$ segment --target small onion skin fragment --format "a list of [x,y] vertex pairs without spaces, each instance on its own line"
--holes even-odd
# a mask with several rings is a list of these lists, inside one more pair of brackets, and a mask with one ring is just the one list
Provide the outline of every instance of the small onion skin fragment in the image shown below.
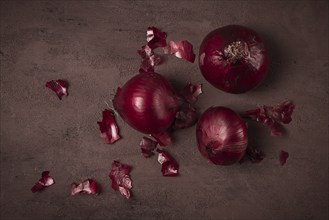
[[198,115],[196,111],[196,109],[191,106],[183,106],[176,114],[176,118],[174,123],[172,127],[174,128],[172,129],[182,129],[187,128],[192,126],[196,123],[198,119]]
[[147,158],[151,157],[154,153],[153,152],[157,146],[158,143],[155,141],[147,137],[143,137],[142,140],[141,140],[139,145],[141,150],[141,154],[146,158]]
[[287,100],[275,106],[270,106],[262,105],[257,108],[258,109],[253,109],[243,112],[243,116],[251,119],[261,123],[270,129],[271,136],[281,136],[284,132],[284,128],[281,123],[285,124],[289,124],[292,120],[292,114],[294,110],[295,106],[291,101]]
[[269,62],[267,51],[263,42],[256,32],[246,27],[238,25],[229,25],[217,29],[209,33],[204,39],[199,50],[199,66],[203,75],[208,82],[217,88],[225,92],[237,94],[246,92],[256,87],[262,81],[266,74]]
[[192,63],[194,63],[195,59],[195,55],[193,51],[193,45],[189,42],[185,40],[181,41],[177,41],[175,42],[173,41],[169,41],[167,46],[163,48],[164,53],[167,54],[172,54],[178,58],[179,58],[183,59]]
[[157,73],[151,72],[147,73],[141,73],[128,80],[122,88],[118,88],[115,96],[113,100],[113,104],[115,109],[124,120],[133,128],[143,133],[150,134],[155,134],[165,132],[167,130],[174,120],[179,106],[179,100],[170,84],[164,77]]
[[213,163],[217,165],[230,165],[235,163],[241,160],[245,154],[248,143],[247,128],[245,123],[236,112],[228,108],[219,106],[217,107],[212,107],[206,110],[201,116],[197,124],[196,129],[196,133],[198,145],[199,150],[202,155]]
[[59,79],[57,80],[53,80],[46,82],[46,84],[45,86],[54,91],[60,100],[62,100],[62,96],[68,96],[67,88],[68,84],[66,81]]
[[179,175],[179,165],[171,155],[167,152],[163,150],[157,149],[158,155],[158,162],[162,165],[161,167],[161,171],[164,177],[165,176],[174,177]]
[[118,191],[128,200],[131,196],[130,190],[132,189],[132,181],[130,176],[130,172],[132,168],[129,165],[121,163],[118,161],[113,161],[111,169],[109,175],[110,179],[112,182],[112,188],[117,191]]
[[103,116],[102,121],[97,122],[99,126],[99,128],[101,132],[101,136],[106,144],[112,144],[121,138],[120,134],[119,133],[119,129],[116,123],[115,119],[114,114],[111,110],[105,109],[102,113]]
[[54,180],[51,176],[50,178],[49,173],[51,172],[47,171],[43,171],[41,177],[38,182],[37,181],[31,189],[32,192],[34,193],[38,191],[40,191],[49,186],[54,184]]
[[289,157],[289,153],[285,151],[281,150],[279,156],[279,158],[281,166],[283,166],[286,162],[286,161]]
[[164,47],[167,45],[166,40],[167,35],[166,34],[165,32],[161,32],[158,28],[151,26],[153,27],[148,27],[146,37],[147,35],[147,40],[148,44],[147,45],[152,49],[154,49],[158,47]]
[[94,180],[90,179],[87,179],[82,182],[83,183],[78,184],[74,182],[74,183],[71,184],[71,195],[75,195],[81,193],[83,193],[95,195],[99,194],[99,189],[96,182]]
[[154,66],[159,65],[161,62],[161,57],[153,52],[153,51],[148,45],[144,45],[138,52],[142,59],[141,65],[139,71],[140,73],[147,72],[154,72]]
[[165,132],[154,133],[150,135],[156,140],[156,142],[161,146],[166,146],[170,145],[172,141],[171,137],[171,133],[170,135],[169,131],[165,131]]
[[183,98],[184,99],[189,103],[194,103],[198,100],[198,96],[202,94],[203,93],[202,88],[202,84],[198,84],[194,85],[192,83],[188,83],[181,91],[180,94]]

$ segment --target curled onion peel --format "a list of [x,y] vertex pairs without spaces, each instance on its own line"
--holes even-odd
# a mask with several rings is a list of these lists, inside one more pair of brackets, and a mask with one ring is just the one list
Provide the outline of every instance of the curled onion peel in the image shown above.
[[187,128],[192,126],[196,123],[198,119],[198,115],[196,111],[196,109],[189,105],[187,106],[183,106],[176,114],[176,118],[174,123],[172,127],[174,128],[172,129],[182,129]]
[[67,87],[68,87],[68,83],[64,80],[59,79],[57,80],[53,80],[49,81],[46,83],[46,87],[47,87],[55,92],[59,99],[62,100],[62,96],[68,96]]
[[263,79],[265,77],[269,61],[266,48],[262,40],[256,32],[246,27],[238,25],[229,25],[217,29],[209,33],[204,39],[199,50],[199,66],[202,73],[206,80],[218,89],[231,93],[244,93],[256,87]]
[[152,49],[147,45],[144,45],[138,52],[142,59],[141,65],[139,71],[140,73],[145,72],[154,72],[154,66],[159,65],[161,62],[162,61],[160,56],[154,53]]
[[129,165],[121,163],[118,161],[113,161],[111,169],[109,176],[112,182],[112,188],[117,191],[118,191],[127,199],[129,199],[131,195],[130,191],[132,188],[132,181],[130,175],[131,169],[133,169]]
[[294,110],[295,106],[291,101],[287,100],[275,106],[270,106],[262,105],[260,106],[256,109],[252,109],[244,112],[243,115],[244,116],[251,119],[261,123],[270,129],[271,136],[280,136],[284,133],[284,129],[281,123],[285,124],[289,124],[292,120],[292,114]]
[[47,171],[43,171],[41,177],[38,182],[37,181],[31,189],[31,190],[34,194],[35,192],[43,190],[45,188],[54,184],[54,180],[51,176],[50,178],[49,173],[51,172]]
[[163,175],[164,176],[168,176],[172,177],[174,176],[178,176],[179,172],[179,165],[171,155],[167,152],[163,150],[157,149],[158,155],[158,162],[162,165],[161,167],[161,171]]
[[99,193],[99,189],[96,182],[94,180],[90,179],[86,179],[81,183],[78,184],[74,182],[74,183],[71,184],[71,195],[75,195],[81,193],[91,194],[96,195]]
[[97,122],[99,126],[101,133],[100,137],[101,136],[106,144],[112,144],[121,138],[119,133],[119,129],[116,123],[115,119],[114,114],[111,110],[105,109],[102,113],[103,116],[102,121]]
[[142,140],[141,140],[139,145],[141,150],[142,155],[146,158],[150,157],[154,154],[153,152],[155,149],[158,143],[155,141],[147,137],[143,137]]
[[151,26],[153,27],[148,27],[146,35],[146,39],[148,43],[147,45],[152,49],[154,49],[158,47],[163,47],[167,45],[166,38],[167,36],[165,32],[161,32],[158,28]]
[[247,132],[247,128],[244,122],[237,113],[230,109],[225,107],[211,107],[204,112],[201,116],[197,124],[196,129],[196,133],[199,151],[200,151],[202,155],[213,163],[217,165],[230,165],[240,161],[245,154],[248,142]]
[[195,59],[195,55],[193,51],[193,45],[189,42],[185,40],[181,41],[177,41],[175,42],[173,41],[169,41],[166,47],[163,47],[163,50],[165,54],[172,54],[178,58],[179,58],[183,59],[192,63],[194,63]]

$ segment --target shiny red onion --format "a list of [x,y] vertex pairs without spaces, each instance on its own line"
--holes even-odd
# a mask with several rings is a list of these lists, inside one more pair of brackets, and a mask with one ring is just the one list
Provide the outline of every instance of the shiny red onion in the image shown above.
[[245,122],[241,119],[239,115],[232,110],[228,108],[224,107],[211,107],[204,112],[200,118],[197,124],[196,129],[196,133],[199,150],[203,156],[212,162],[217,165],[230,165],[240,161],[244,155],[248,144],[247,129]]
[[118,88],[115,96],[113,100],[113,104],[115,109],[119,114],[130,126],[139,131],[148,134],[155,134],[164,133],[174,121],[179,105],[179,100],[170,84],[164,77],[157,73],[151,72],[146,73],[141,73],[135,76],[128,81],[126,83],[122,88]]
[[268,66],[269,61],[266,49],[262,40],[256,32],[243,26],[237,25],[229,25],[217,29],[209,33],[204,39],[199,50],[199,65],[202,73],[206,80],[218,89],[231,93],[243,93],[248,91],[259,85],[265,76]]

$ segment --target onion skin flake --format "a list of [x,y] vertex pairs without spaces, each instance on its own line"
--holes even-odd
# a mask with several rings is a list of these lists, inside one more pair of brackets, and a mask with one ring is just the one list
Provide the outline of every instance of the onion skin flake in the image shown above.
[[178,58],[179,58],[183,59],[192,63],[194,63],[196,55],[194,54],[193,49],[193,45],[189,42],[185,40],[181,41],[169,41],[167,46],[163,48],[164,53],[167,54],[172,54]]
[[121,138],[119,134],[119,129],[117,125],[115,120],[113,111],[111,111],[107,109],[105,109],[102,113],[103,117],[102,121],[98,122],[99,128],[101,132],[101,136],[106,144],[112,144]]
[[142,140],[141,140],[139,145],[141,150],[142,155],[146,158],[150,157],[154,154],[153,152],[155,149],[158,143],[155,141],[147,137],[143,137]]
[[169,176],[171,177],[178,176],[179,172],[179,166],[172,156],[170,156],[167,152],[163,150],[157,149],[158,155],[158,162],[162,165],[161,167],[161,171],[164,177],[165,176]]
[[34,194],[35,192],[43,190],[45,188],[54,184],[54,179],[51,177],[49,175],[50,172],[49,171],[46,171],[42,172],[42,175],[38,182],[36,182],[34,186],[31,189],[31,190]]
[[118,191],[128,200],[131,196],[130,190],[132,189],[132,181],[130,175],[131,168],[129,165],[121,163],[118,161],[113,161],[110,173],[109,174],[110,179],[112,182],[112,188],[117,191]]
[[74,183],[71,184],[71,195],[75,195],[81,193],[83,193],[95,195],[99,194],[99,188],[94,180],[90,179],[86,179],[81,183],[80,184]]
[[279,158],[281,166],[283,166],[286,162],[289,157],[289,153],[285,151],[281,150],[279,156]]
[[45,86],[49,88],[50,89],[55,92],[59,99],[62,100],[62,96],[68,96],[67,88],[68,84],[66,81],[59,79],[57,80],[52,80],[47,82]]
[[292,102],[287,100],[275,106],[269,106],[263,105],[259,106],[259,108],[246,111],[243,114],[243,116],[251,119],[261,123],[270,129],[271,136],[280,136],[284,133],[284,129],[281,123],[285,124],[289,124],[292,120],[292,114],[295,107],[295,106]]

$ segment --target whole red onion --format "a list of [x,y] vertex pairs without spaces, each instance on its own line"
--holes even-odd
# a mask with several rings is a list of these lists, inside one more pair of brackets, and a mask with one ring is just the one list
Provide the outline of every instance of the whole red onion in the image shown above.
[[232,110],[228,108],[224,107],[211,107],[204,112],[200,118],[197,124],[196,129],[196,133],[199,151],[200,151],[202,155],[212,162],[217,165],[230,165],[235,163],[239,161],[244,155],[248,144],[247,129],[246,125],[239,115]]
[[206,80],[214,86],[221,90],[231,93],[244,93],[256,87],[263,79],[265,77],[269,61],[266,49],[262,40],[256,32],[243,26],[237,25],[229,25],[217,29],[209,33],[204,39],[199,50],[199,66],[202,73]]
[[172,123],[174,121],[179,104],[179,100],[170,84],[164,77],[157,73],[151,72],[141,73],[135,76],[128,81],[126,83],[122,88],[118,88],[115,96],[113,100],[113,104],[115,109],[128,124],[135,129],[141,132],[149,134],[155,134],[165,132]]

